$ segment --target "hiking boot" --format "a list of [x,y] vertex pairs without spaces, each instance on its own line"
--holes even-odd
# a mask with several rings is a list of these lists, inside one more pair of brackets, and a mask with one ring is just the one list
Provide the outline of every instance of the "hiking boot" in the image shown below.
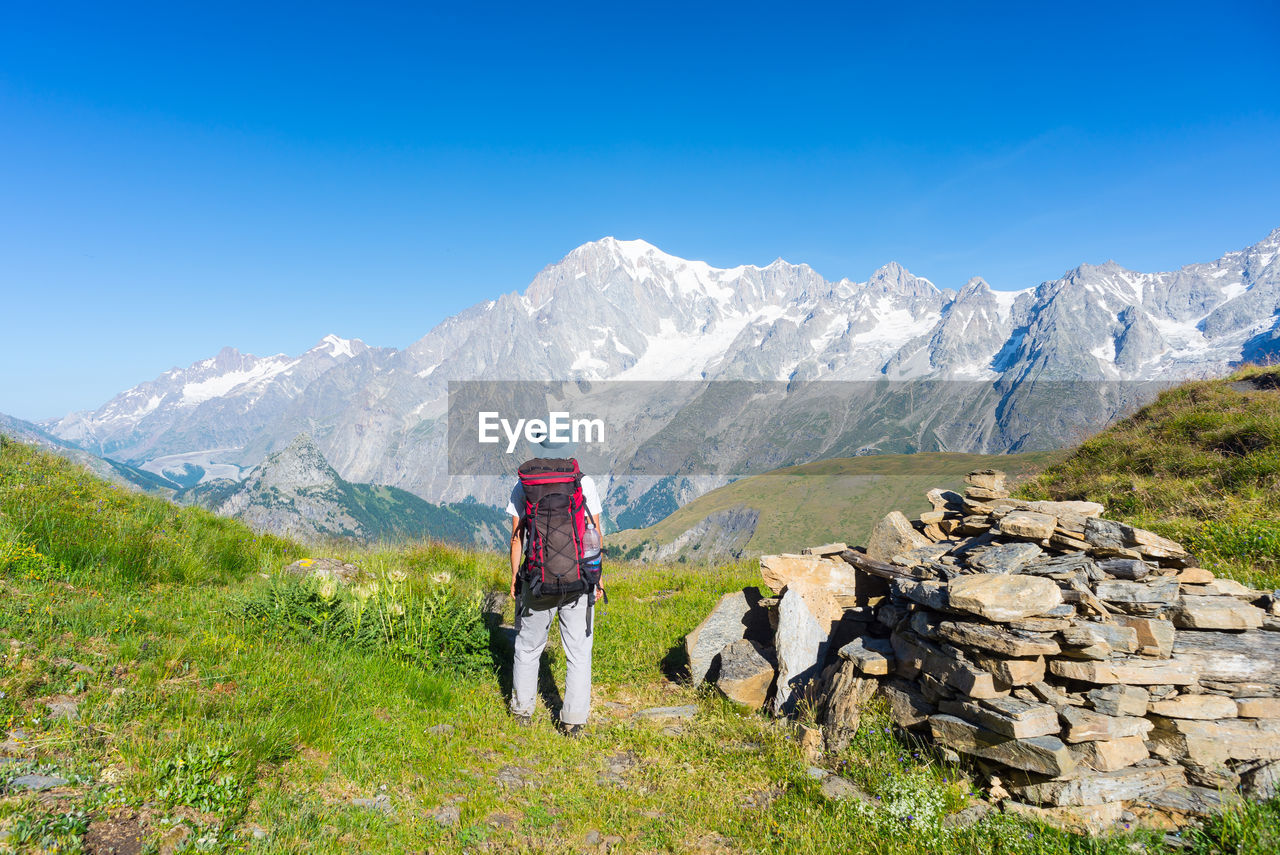
[[530,727],[532,724],[532,716],[530,715],[513,714],[513,719],[517,726],[524,728]]
[[565,724],[563,727],[563,732],[565,736],[572,738],[578,738],[584,735],[584,725],[580,724]]

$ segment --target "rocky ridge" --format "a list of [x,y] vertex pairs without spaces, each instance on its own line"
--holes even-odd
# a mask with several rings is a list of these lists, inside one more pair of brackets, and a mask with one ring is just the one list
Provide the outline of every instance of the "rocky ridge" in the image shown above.
[[965,494],[934,490],[928,497],[934,509],[913,521],[896,512],[882,519],[864,550],[835,543],[760,559],[763,581],[780,595],[755,601],[740,594],[727,595],[687,642],[694,680],[709,680],[736,702],[786,715],[805,697],[821,728],[821,749],[838,750],[849,744],[868,698],[883,695],[898,728],[930,738],[942,755],[969,763],[989,780],[989,795],[1006,809],[1096,832],[1129,817],[1163,828],[1181,827],[1239,797],[1270,798],[1280,784],[1280,592],[1260,592],[1206,570],[1179,543],[1103,517],[1103,506],[1087,502],[1030,502],[1010,498],[1000,471],[971,472]]

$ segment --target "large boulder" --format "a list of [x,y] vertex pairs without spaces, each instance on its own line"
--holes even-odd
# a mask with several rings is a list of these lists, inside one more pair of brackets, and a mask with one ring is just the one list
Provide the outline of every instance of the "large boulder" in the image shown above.
[[775,634],[775,648],[778,664],[777,685],[774,701],[774,711],[779,714],[790,714],[806,684],[818,676],[826,655],[832,631],[844,612],[827,590],[798,583],[784,590],[778,605],[778,622]]
[[931,542],[913,528],[910,522],[901,512],[892,511],[881,520],[874,528],[866,549],[867,556],[876,561],[891,562],[894,556],[907,553],[914,549],[931,546]]
[[771,636],[771,628],[767,610],[760,605],[761,595],[757,589],[749,588],[724,595],[703,622],[686,636],[685,645],[689,661],[691,680],[695,686],[713,676],[721,652],[727,645],[742,639],[749,639],[766,646]]

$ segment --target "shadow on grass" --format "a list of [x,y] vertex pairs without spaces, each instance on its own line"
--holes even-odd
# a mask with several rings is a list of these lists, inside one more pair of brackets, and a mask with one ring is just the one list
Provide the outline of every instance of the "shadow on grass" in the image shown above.
[[[513,667],[514,645],[518,626],[510,626],[503,623],[504,600],[496,600],[491,597],[486,603],[484,618],[489,631],[489,652],[504,699],[510,699],[513,687]],[[563,701],[550,666],[545,649],[539,661],[538,692],[546,706],[557,718]]]

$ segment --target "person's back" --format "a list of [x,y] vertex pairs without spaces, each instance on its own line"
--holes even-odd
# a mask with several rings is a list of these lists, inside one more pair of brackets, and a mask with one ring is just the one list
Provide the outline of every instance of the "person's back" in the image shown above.
[[[558,615],[567,668],[564,702],[558,718],[568,734],[577,734],[589,717],[594,603],[597,595],[604,595],[600,583],[600,556],[602,547],[601,504],[593,479],[581,473],[574,458],[548,456],[523,463],[506,511],[512,517],[511,560],[511,595],[516,600],[517,630],[513,663],[512,714],[527,724],[534,710],[540,658],[546,644],[552,618]],[[544,443],[544,449],[554,454],[556,450]]]

